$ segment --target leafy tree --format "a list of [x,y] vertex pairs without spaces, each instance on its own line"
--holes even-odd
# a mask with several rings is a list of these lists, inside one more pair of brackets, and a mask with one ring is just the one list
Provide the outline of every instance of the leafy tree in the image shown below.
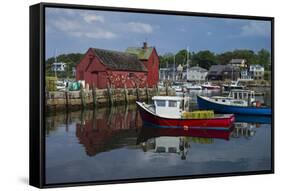
[[[71,78],[75,77],[72,74],[72,68],[76,66],[80,61],[82,58],[84,54],[78,53],[72,53],[68,54],[62,54],[56,57],[57,62],[62,62],[66,63],[66,67],[64,72],[57,72],[57,76],[60,78],[64,78],[68,77]],[[46,75],[49,76],[54,76],[55,74],[54,70],[53,72],[52,69],[52,65],[55,61],[55,58],[53,57],[51,57],[47,59],[45,63]]]
[[269,51],[268,51],[264,49],[260,49],[262,50],[258,51],[257,55],[258,61],[257,63],[265,67],[266,71],[267,70],[269,69],[268,65],[269,67],[270,61],[270,56],[271,58]]
[[208,50],[203,50],[205,51],[200,51],[197,53],[192,55],[192,65],[197,65],[203,68],[208,69],[213,65],[218,64],[216,55],[212,52]]

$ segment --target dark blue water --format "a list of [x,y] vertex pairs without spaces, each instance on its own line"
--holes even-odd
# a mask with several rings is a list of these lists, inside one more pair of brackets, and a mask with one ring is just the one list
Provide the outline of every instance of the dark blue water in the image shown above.
[[270,119],[254,120],[259,118],[251,117],[247,123],[247,117],[240,117],[233,130],[224,134],[217,132],[205,133],[207,132],[196,132],[192,134],[183,134],[179,132],[174,132],[152,131],[146,127],[142,127],[140,117],[136,110],[135,104],[128,107],[122,106],[111,108],[107,108],[92,110],[71,112],[52,115],[46,119],[46,184],[87,181],[108,180],[154,177],[190,175],[254,171],[267,170],[271,170],[271,125]]

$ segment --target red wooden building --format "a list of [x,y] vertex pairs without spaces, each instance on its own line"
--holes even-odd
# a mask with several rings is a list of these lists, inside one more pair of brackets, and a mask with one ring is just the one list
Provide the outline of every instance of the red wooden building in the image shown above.
[[140,48],[128,48],[126,52],[122,52],[100,49],[90,47],[80,62],[76,67],[76,80],[85,80],[85,83],[92,87],[94,86],[101,89],[107,87],[108,84],[116,88],[124,88],[126,84],[126,88],[141,87],[145,87],[147,84],[149,88],[157,85],[158,81],[158,77],[159,59],[155,48],[149,47],[144,42],[144,46]]
[[148,71],[147,76],[147,83],[148,87],[151,87],[156,86],[159,80],[159,58],[156,49],[153,47],[148,47],[146,42],[144,42],[143,45],[143,47],[137,47],[133,48],[133,47],[127,49],[126,52],[137,55],[138,59],[143,63],[147,70]]

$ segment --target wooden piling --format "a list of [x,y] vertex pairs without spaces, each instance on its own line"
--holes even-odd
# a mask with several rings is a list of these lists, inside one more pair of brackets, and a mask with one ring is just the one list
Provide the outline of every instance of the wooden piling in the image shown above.
[[66,110],[68,110],[69,104],[69,93],[67,89],[65,92],[65,104]]
[[159,88],[157,84],[155,88],[156,88],[156,96],[160,95],[159,94]]
[[147,84],[145,88],[146,99],[147,103],[149,100],[149,94]]
[[166,83],[165,86],[166,96],[170,95],[169,94],[169,91],[168,86]]
[[136,86],[136,93],[137,101],[141,100],[139,98],[139,88],[140,87]]
[[92,92],[93,106],[94,107],[98,106],[97,105],[97,100],[96,87],[94,86],[93,85]]
[[113,106],[113,101],[112,94],[112,90],[109,84],[107,84],[108,97],[109,105],[112,106]]
[[125,83],[124,88],[124,98],[125,104],[128,104],[129,100],[128,102],[128,93],[127,88]]
[[85,94],[84,90],[81,86],[80,92],[81,104],[84,109],[86,107]]

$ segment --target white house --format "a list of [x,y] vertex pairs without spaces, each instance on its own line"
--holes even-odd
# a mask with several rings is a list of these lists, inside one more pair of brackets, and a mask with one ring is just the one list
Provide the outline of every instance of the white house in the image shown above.
[[258,80],[263,80],[264,78],[264,67],[260,65],[250,65],[249,72],[253,79]]
[[52,71],[55,71],[60,72],[65,71],[66,65],[66,63],[60,62],[54,62],[52,65]]
[[206,75],[207,77],[208,72],[207,70],[198,66],[193,66],[195,67],[188,68],[186,74],[185,79],[188,81],[205,81]]

